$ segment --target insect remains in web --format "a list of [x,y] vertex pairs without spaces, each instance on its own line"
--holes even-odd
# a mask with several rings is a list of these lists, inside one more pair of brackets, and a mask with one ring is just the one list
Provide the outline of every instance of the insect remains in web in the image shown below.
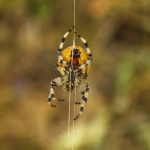
[[77,87],[82,95],[82,100],[79,102],[75,102],[75,104],[79,104],[81,105],[79,114],[74,118],[74,120],[78,119],[81,114],[82,114],[84,110],[84,106],[85,102],[87,102],[89,91],[89,85],[80,79],[86,79],[90,68],[90,64],[92,60],[92,54],[91,54],[89,46],[86,40],[80,35],[76,32],[75,33],[85,45],[85,50],[79,46],[71,46],[63,50],[63,46],[66,39],[69,34],[75,26],[74,26],[67,32],[66,32],[62,38],[62,39],[57,52],[58,58],[58,62],[56,65],[56,69],[61,73],[62,77],[58,77],[53,79],[50,84],[50,94],[49,94],[47,102],[53,107],[57,107],[50,102],[53,100],[60,101],[64,101],[63,99],[59,99],[55,98],[54,91],[56,86],[59,86],[64,85],[64,87],[63,87],[66,92],[71,92],[73,91],[75,87]]

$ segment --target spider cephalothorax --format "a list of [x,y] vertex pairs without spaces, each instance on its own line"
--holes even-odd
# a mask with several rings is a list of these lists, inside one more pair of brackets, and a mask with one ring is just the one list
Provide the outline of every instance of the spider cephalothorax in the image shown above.
[[81,55],[80,49],[77,48],[79,47],[74,47],[76,48],[73,48],[73,53],[72,53],[72,51],[69,53],[71,53],[70,57],[72,57],[72,55],[73,54],[73,59],[74,58],[77,59],[75,58],[80,58],[80,53]]
[[51,100],[65,101],[64,100],[56,99],[54,96],[54,92],[55,86],[59,86],[64,84],[64,90],[67,92],[71,92],[74,90],[75,86],[78,88],[83,96],[81,102],[74,102],[77,104],[81,104],[80,112],[76,118],[73,119],[75,120],[81,115],[84,110],[84,103],[87,102],[88,95],[89,89],[89,85],[86,83],[80,80],[82,78],[86,79],[87,78],[87,74],[89,70],[91,61],[92,61],[92,55],[88,46],[88,44],[84,38],[82,38],[76,31],[75,33],[81,40],[84,44],[86,48],[86,51],[80,47],[78,46],[71,46],[67,48],[62,51],[62,50],[65,40],[71,31],[74,27],[73,27],[67,32],[66,32],[61,41],[60,45],[58,49],[58,64],[56,64],[56,69],[59,70],[62,75],[62,77],[58,77],[52,80],[50,84],[50,93],[48,99],[48,103],[53,107],[57,107],[51,103]]

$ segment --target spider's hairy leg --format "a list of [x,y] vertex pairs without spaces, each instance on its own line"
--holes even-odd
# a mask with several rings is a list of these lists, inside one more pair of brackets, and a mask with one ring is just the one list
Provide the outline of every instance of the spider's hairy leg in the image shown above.
[[51,100],[63,101],[65,100],[60,99],[56,99],[54,95],[54,92],[55,86],[59,86],[63,84],[63,77],[60,77],[53,79],[50,84],[50,93],[48,97],[48,101],[47,99],[48,104],[49,104],[53,107],[57,107],[51,103]]
[[[80,112],[74,119],[74,120],[78,119],[81,114],[82,114],[84,110],[84,106],[85,102],[87,102],[88,95],[89,91],[89,85],[88,84],[83,82],[80,80],[79,80],[78,84],[77,88],[78,87],[82,95],[83,95],[82,98],[81,102],[75,102],[75,104],[81,104]],[[83,83],[86,88],[86,90],[83,90],[82,86],[81,86],[82,84],[83,86]],[[79,84],[80,84],[80,85],[79,85]]]
[[79,67],[79,70],[83,70],[81,69],[85,67],[89,64],[90,64],[93,58],[92,59],[92,54],[90,50],[89,46],[86,40],[82,37],[81,38],[81,34],[80,36],[76,31],[75,33],[81,40],[84,44],[86,48],[86,51],[89,57],[89,59],[83,64]]
[[87,71],[83,71],[82,74],[82,76],[85,80],[87,77]]
[[87,72],[88,71],[84,70],[85,71],[81,70],[76,72],[76,76],[81,77],[84,79],[88,78],[87,77]]
[[86,79],[88,75],[86,70],[81,69],[79,70],[75,70],[75,73],[77,77],[83,77],[81,78]]
[[61,42],[58,49],[58,52],[61,52],[62,49],[65,41],[67,37],[72,30],[75,26],[74,26],[68,30],[64,35],[61,40]]
[[61,72],[63,76],[70,73],[69,72],[69,71],[61,67],[59,67],[59,64],[56,64],[56,69]]
[[67,66],[67,63],[63,58],[61,54],[62,49],[65,41],[67,37],[72,30],[75,26],[73,26],[73,27],[68,30],[70,31],[67,31],[64,35],[61,40],[61,42],[59,46],[57,54],[58,54],[58,60],[60,60],[60,63],[64,64],[64,66]]

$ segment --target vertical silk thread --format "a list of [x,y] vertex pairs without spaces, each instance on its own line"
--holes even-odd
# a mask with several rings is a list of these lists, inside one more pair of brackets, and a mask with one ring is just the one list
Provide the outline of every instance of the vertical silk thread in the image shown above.
[[[68,121],[68,143],[67,150],[69,149],[69,140],[70,126],[70,108],[71,94],[71,74],[72,72],[71,71],[73,71],[73,51],[72,49],[72,58],[71,63],[70,76],[70,83],[69,98],[69,106]],[[75,48],[75,0],[74,1],[74,30],[73,45],[73,49]],[[72,143],[72,150],[73,150],[74,140],[74,119],[73,122],[73,128]],[[75,101],[76,103],[76,79],[75,81]],[[74,104],[74,110],[73,119],[75,117],[75,102]]]
[[[74,1],[74,34],[73,45],[75,49],[75,0]],[[72,150],[73,150],[74,144],[74,119],[73,122],[73,128],[72,141]],[[76,103],[76,78],[75,80],[75,101]],[[73,120],[75,116],[75,103],[74,104],[74,107]]]

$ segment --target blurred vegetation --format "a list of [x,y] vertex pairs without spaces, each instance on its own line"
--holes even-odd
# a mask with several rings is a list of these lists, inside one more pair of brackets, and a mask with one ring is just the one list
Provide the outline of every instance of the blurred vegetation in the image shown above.
[[[116,0],[111,1],[109,0],[94,0],[90,1],[84,0],[76,1],[76,31],[82,35],[89,43],[94,58],[86,81],[90,86],[89,99],[85,106],[85,110],[82,116],[75,123],[75,129],[74,150],[81,150],[150,150],[150,52],[150,0],[138,0],[134,1],[128,0],[124,1]],[[63,35],[73,24],[73,1],[65,0],[61,1],[43,0],[15,0],[11,1],[3,0],[0,3],[0,91],[0,150],[7,150],[65,150],[67,147],[67,129],[68,107],[68,94],[63,91],[62,87],[56,88],[56,97],[65,99],[65,102],[60,103],[56,102],[57,108],[52,108],[46,103],[49,90],[49,83],[54,78],[60,76],[59,72],[54,69],[57,62],[57,49]],[[73,32],[66,41],[64,48],[72,45]],[[73,116],[74,93],[72,94],[71,109],[71,116]],[[76,37],[76,44],[84,47],[83,43]],[[71,122],[70,149],[72,144],[72,120]],[[81,101],[81,95],[77,92],[77,100]],[[76,113],[79,113],[79,107],[76,107]]]

